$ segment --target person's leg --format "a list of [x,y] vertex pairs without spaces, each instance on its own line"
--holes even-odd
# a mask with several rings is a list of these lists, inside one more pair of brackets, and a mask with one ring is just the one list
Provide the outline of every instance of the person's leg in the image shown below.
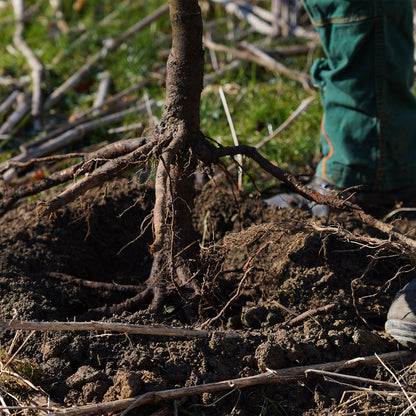
[[316,174],[329,183],[341,188],[360,186],[369,191],[388,191],[416,183],[416,101],[410,90],[413,80],[413,29],[411,0],[379,0],[303,0],[305,8],[309,14],[321,38],[326,59],[319,59],[312,68],[313,79],[321,88],[324,110],[321,134],[324,156],[318,166]]
[[[312,68],[313,80],[320,86],[324,112],[321,128],[321,135],[323,156],[310,187],[319,193],[326,193],[331,189],[343,189],[360,186],[360,191],[354,193],[353,201],[372,212],[381,214],[399,202],[413,206],[416,202],[416,100],[410,89],[413,82],[413,16],[411,0],[347,0],[302,0],[321,38],[326,58],[317,59]],[[268,204],[284,207],[296,206],[309,209],[314,215],[327,216],[330,209],[318,205],[294,194],[278,194],[266,200]]]
[[[411,0],[302,0],[321,38],[326,57],[317,61],[312,69],[313,78],[321,87],[324,110],[321,134],[324,156],[318,166],[315,183],[329,183],[341,189],[360,185],[377,204],[377,196],[394,203],[395,197],[416,200],[416,157],[416,101],[410,89],[414,79],[413,14]],[[389,310],[385,327],[386,332],[407,348],[416,348],[416,280],[413,280],[398,293]],[[312,211],[317,208],[325,214],[327,210],[312,204]]]

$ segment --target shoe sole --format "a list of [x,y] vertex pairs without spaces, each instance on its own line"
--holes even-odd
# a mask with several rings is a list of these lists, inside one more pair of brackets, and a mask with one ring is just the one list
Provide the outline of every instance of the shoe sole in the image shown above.
[[385,329],[386,333],[390,335],[401,344],[408,348],[412,349],[416,349],[416,323],[412,323],[399,320],[388,320],[385,324]]

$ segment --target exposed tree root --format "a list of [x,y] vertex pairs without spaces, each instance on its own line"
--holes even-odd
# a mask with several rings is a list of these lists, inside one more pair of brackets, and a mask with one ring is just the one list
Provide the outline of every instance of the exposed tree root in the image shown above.
[[[3,198],[0,201],[0,215],[4,215],[19,199],[29,196],[37,194],[43,191],[75,179],[79,176],[91,172],[99,165],[111,159],[130,153],[134,150],[142,146],[150,140],[144,137],[137,139],[125,140],[110,144],[95,152],[88,154],[83,161],[67,168],[61,171],[56,172],[47,177],[27,185],[18,187],[13,187],[9,185],[3,185],[0,189]],[[9,162],[4,170],[15,163]],[[82,196],[82,193],[74,194],[74,199],[78,196]],[[37,160],[41,163],[45,160],[43,158]],[[27,162],[28,163],[36,163],[36,160]],[[84,186],[84,192],[87,190]],[[46,158],[47,162],[50,158]]]
[[[118,305],[107,306],[89,311],[82,319],[119,313],[124,310],[135,310],[150,299],[150,309],[160,310],[169,291],[166,285],[171,285],[183,301],[185,319],[192,322],[193,316],[189,305],[201,295],[200,278],[201,274],[190,260],[195,257],[196,244],[192,226],[192,214],[194,194],[193,174],[198,160],[206,166],[221,163],[221,158],[227,156],[245,155],[255,161],[262,168],[303,196],[320,204],[357,214],[364,223],[380,230],[389,237],[384,241],[360,237],[366,244],[385,245],[407,254],[416,266],[416,241],[401,233],[392,226],[379,221],[365,212],[341,193],[326,195],[319,194],[301,184],[296,177],[274,165],[260,154],[256,148],[244,145],[225,147],[216,146],[200,132],[199,112],[203,78],[202,21],[198,1],[171,0],[169,4],[172,28],[172,48],[167,64],[166,101],[163,116],[150,138],[131,139],[114,143],[83,157],[83,161],[35,182],[20,187],[1,183],[0,215],[4,214],[21,198],[38,193],[69,181],[75,181],[72,185],[50,200],[38,204],[39,215],[54,215],[57,210],[79,197],[92,188],[98,186],[139,165],[147,162],[152,158],[158,161],[155,185],[155,203],[153,213],[153,229],[154,239],[150,251],[154,258],[150,275],[142,292]],[[115,40],[95,56],[95,60],[101,59],[103,51],[117,46],[128,36],[148,24],[167,10],[163,5],[154,15],[140,22]],[[45,105],[48,109],[61,94],[73,85],[75,77],[56,90],[46,101]],[[357,242],[361,239],[342,229],[323,227],[323,231],[338,233]],[[63,156],[32,160],[26,163],[44,163]],[[13,166],[28,167],[13,161],[4,166],[3,171]],[[251,267],[251,259],[244,269],[246,279]],[[317,224],[308,224],[311,229],[320,230]],[[78,72],[82,74],[90,62]]]
[[75,284],[82,287],[87,287],[95,289],[111,291],[116,292],[137,292],[141,287],[134,285],[126,285],[111,283],[92,281],[79,278],[63,273],[50,272],[52,273],[48,273],[48,276],[62,281]]
[[152,292],[151,288],[146,288],[139,293],[133,297],[126,300],[121,303],[108,306],[107,305],[102,307],[90,309],[86,312],[76,317],[78,321],[84,321],[95,320],[111,316],[115,314],[120,314],[125,311],[136,311],[145,306],[147,301],[151,298]]

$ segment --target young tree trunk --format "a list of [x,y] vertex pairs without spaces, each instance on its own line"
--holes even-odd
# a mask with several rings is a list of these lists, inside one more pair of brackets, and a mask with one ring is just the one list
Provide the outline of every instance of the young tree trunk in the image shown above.
[[161,301],[165,277],[169,276],[176,288],[181,294],[191,275],[189,269],[185,248],[193,241],[192,212],[194,193],[194,174],[196,159],[191,150],[191,143],[200,136],[200,97],[203,85],[204,61],[202,46],[202,18],[197,0],[170,0],[170,14],[172,29],[172,46],[167,64],[166,103],[162,118],[155,130],[159,145],[155,152],[159,160],[156,177],[155,189],[156,197],[153,222],[154,242],[151,248],[154,258],[151,276],[152,285],[157,288],[152,307],[157,308]]

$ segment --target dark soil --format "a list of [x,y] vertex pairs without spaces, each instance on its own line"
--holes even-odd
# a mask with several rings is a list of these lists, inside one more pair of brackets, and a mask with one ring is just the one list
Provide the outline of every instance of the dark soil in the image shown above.
[[[17,357],[29,359],[35,371],[32,377],[58,405],[72,406],[130,397],[147,392],[213,382],[258,374],[268,370],[335,361],[398,350],[396,343],[384,333],[384,323],[389,305],[396,291],[416,275],[410,262],[400,254],[381,247],[372,247],[347,240],[334,231],[314,231],[310,224],[329,225],[338,224],[357,235],[383,237],[378,231],[364,226],[353,216],[344,213],[334,214],[327,220],[312,219],[305,212],[267,207],[262,201],[208,185],[196,199],[195,226],[200,236],[202,265],[204,278],[202,297],[193,301],[197,328],[206,320],[216,317],[236,291],[244,275],[245,280],[240,294],[209,328],[241,332],[241,340],[231,341],[217,335],[204,339],[134,336],[114,333],[84,332],[60,332],[36,333],[23,347]],[[73,281],[61,280],[62,276],[143,287],[151,266],[148,248],[151,243],[151,227],[147,228],[141,239],[136,239],[148,222],[143,222],[152,209],[153,190],[123,179],[88,194],[59,212],[54,220],[36,216],[36,203],[24,202],[0,219],[0,318],[7,319],[54,321],[72,321],[92,308],[119,303],[136,294],[97,288],[86,288]],[[343,392],[352,388],[314,376],[297,382],[256,387],[191,397],[175,403],[178,415],[312,415],[339,414],[354,407],[340,404]],[[168,295],[163,312],[151,314],[145,309],[124,312],[120,315],[105,318],[106,321],[149,325],[160,324],[183,327],[182,304],[174,291]],[[382,366],[360,367],[349,372],[361,376],[387,380],[389,376]],[[299,325],[292,326],[287,323],[296,314],[331,304],[331,308],[323,314],[308,318]],[[165,407],[165,414],[174,414],[172,401],[134,410],[128,414],[149,415]],[[355,410],[387,405],[372,394],[354,402]],[[1,337],[2,349],[7,350],[15,336],[15,331],[4,331]],[[399,225],[411,235],[412,221],[402,221]],[[15,351],[28,334],[24,332],[16,341]],[[402,402],[388,399],[388,407]],[[397,372],[408,363],[396,363]]]

